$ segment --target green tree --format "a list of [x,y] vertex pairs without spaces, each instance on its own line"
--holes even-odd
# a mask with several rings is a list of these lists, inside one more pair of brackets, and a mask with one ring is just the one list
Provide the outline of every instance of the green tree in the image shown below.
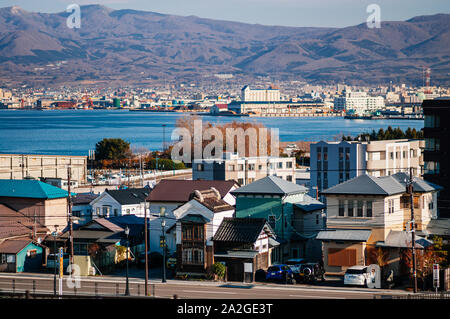
[[96,160],[110,160],[115,161],[122,160],[131,156],[130,143],[123,140],[119,138],[105,138],[97,143],[95,151]]

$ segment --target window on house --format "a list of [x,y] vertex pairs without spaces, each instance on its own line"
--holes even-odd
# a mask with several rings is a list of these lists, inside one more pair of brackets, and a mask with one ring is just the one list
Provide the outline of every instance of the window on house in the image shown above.
[[353,217],[354,215],[354,209],[353,202],[354,201],[350,200],[349,199],[348,204],[347,214],[349,217]]
[[322,160],[321,153],[322,155],[321,150],[321,148],[319,148],[321,147],[317,148],[317,160],[320,161]]
[[363,217],[363,201],[358,200],[357,205],[357,217]]
[[286,162],[286,168],[292,168],[292,162]]
[[243,164],[239,164],[238,166],[238,170],[241,171],[245,170],[244,169],[244,165]]
[[119,216],[118,211],[118,209],[114,209],[114,216],[117,216],[115,217]]
[[255,169],[255,164],[248,164],[248,170],[250,171],[254,171]]
[[368,217],[372,217],[372,201],[367,201],[366,204],[366,216]]
[[7,263],[15,263],[16,261],[16,256],[13,254],[7,254]]
[[277,167],[277,168],[282,169],[283,167],[283,162],[278,162]]
[[5,264],[6,262],[6,254],[0,254],[0,262],[1,264]]
[[234,165],[229,165],[228,168],[229,171],[234,171]]
[[99,216],[100,216],[100,207],[97,207],[96,210],[96,215]]
[[244,184],[244,182],[243,178],[239,178],[238,181],[239,184],[242,185]]
[[292,176],[291,175],[287,175],[286,178],[287,181],[291,181],[292,183]]
[[344,216],[345,208],[345,204],[343,200],[339,200],[339,210],[338,215],[340,216]]

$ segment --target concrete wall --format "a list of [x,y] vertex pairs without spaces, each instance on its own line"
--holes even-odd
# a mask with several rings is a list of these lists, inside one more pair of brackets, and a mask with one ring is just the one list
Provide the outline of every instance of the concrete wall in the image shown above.
[[78,182],[78,184],[83,184],[86,182],[87,168],[87,156],[38,155],[6,154],[0,154],[0,179],[22,179],[27,176],[30,176],[39,179],[39,177],[58,178],[65,180],[67,180],[67,166],[70,165],[72,169],[72,180]]

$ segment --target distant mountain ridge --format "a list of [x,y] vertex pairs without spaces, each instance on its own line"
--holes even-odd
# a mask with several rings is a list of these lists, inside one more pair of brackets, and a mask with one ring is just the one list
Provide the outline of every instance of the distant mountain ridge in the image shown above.
[[[35,13],[26,11],[18,7],[0,8],[0,80],[5,81],[13,76],[21,81],[55,83],[96,80],[100,78],[106,80],[118,79],[125,82],[148,78],[188,78],[221,72],[248,75],[270,75],[282,78],[293,78],[315,83],[345,82],[359,84],[398,82],[421,84],[423,67],[432,68],[432,84],[449,85],[450,63],[450,13],[415,17],[406,21],[396,22],[382,22],[380,29],[369,29],[365,23],[345,28],[321,28],[266,26],[200,18],[195,16],[177,16],[137,10],[115,10],[99,5],[81,6],[81,29],[70,29],[65,25],[69,13]],[[46,65],[67,61],[55,68]]]

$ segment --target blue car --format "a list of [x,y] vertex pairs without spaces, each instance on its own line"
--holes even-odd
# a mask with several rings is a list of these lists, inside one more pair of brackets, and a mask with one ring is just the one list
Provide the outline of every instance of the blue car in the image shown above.
[[286,283],[295,284],[295,282],[294,275],[292,270],[289,266],[284,264],[279,264],[281,265],[274,265],[268,268],[266,275],[266,281],[277,281]]

